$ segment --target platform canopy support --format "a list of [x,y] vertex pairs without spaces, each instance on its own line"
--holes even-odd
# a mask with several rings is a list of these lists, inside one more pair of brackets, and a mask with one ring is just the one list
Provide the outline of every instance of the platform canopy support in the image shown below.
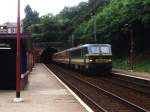
[[20,96],[20,74],[21,76],[20,71],[20,36],[21,38],[20,33],[20,0],[18,0],[18,4],[17,13],[18,11],[17,18],[17,28],[16,43],[16,98],[14,98],[14,102],[22,102],[22,98]]

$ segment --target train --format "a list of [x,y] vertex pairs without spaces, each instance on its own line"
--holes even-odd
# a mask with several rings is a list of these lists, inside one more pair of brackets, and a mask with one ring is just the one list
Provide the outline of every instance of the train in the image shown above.
[[112,54],[111,45],[109,44],[85,44],[75,47],[71,48],[58,52],[54,53],[52,56],[52,60],[53,62],[66,65],[72,68],[84,71],[92,72],[103,71],[111,72],[112,68]]

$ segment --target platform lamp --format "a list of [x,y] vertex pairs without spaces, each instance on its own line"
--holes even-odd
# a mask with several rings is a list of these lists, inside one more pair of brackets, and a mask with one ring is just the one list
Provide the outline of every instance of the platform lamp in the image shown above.
[[130,63],[131,73],[133,70],[133,58],[134,50],[134,46],[133,33],[133,29],[128,25],[130,24],[125,24],[124,27],[128,28],[130,33]]
[[16,99],[15,97],[13,101],[16,102],[22,102],[22,98],[20,96],[20,74],[21,76],[20,71],[20,39],[21,41],[20,36],[20,0],[18,0],[18,6],[17,13],[18,11],[17,18],[17,27],[16,42]]

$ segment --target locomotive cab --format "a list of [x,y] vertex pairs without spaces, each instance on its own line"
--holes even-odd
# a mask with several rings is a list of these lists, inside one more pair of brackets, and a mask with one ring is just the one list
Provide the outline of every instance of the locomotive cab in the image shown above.
[[86,69],[89,69],[93,71],[94,69],[94,71],[97,70],[95,71],[100,70],[107,71],[111,71],[112,67],[112,58],[111,60],[112,54],[111,49],[111,45],[107,44],[91,44],[93,45],[88,45],[87,49],[88,51],[89,52],[85,55],[86,57],[85,56],[86,60],[86,64],[85,62],[86,66]]

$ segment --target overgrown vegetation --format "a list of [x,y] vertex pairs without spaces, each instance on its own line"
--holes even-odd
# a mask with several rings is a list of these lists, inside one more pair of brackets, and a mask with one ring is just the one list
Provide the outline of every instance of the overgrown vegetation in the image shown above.
[[[131,33],[130,34],[131,29],[133,31],[134,51],[137,53],[142,53],[146,50],[149,50],[150,46],[149,41],[150,43],[150,37],[149,39],[150,31],[150,1],[148,0],[111,0],[111,2],[101,10],[98,11],[89,21],[85,21],[80,25],[78,26],[74,32],[75,35],[82,40],[93,39],[93,24],[96,20],[97,26],[97,42],[102,43],[111,43],[113,46],[113,53],[115,53],[115,55],[128,55],[130,47]],[[124,26],[128,23],[128,27]]]
[[119,59],[113,59],[113,68],[117,68],[121,69],[130,70],[131,68],[128,62],[128,59],[126,58],[123,58]]
[[[126,58],[123,58],[119,59],[113,59],[113,68],[117,68],[127,70],[131,70],[132,68],[130,64],[128,59]],[[150,74],[150,61],[146,60],[142,60],[142,61],[137,63],[133,65],[133,71],[134,71],[149,72]]]

